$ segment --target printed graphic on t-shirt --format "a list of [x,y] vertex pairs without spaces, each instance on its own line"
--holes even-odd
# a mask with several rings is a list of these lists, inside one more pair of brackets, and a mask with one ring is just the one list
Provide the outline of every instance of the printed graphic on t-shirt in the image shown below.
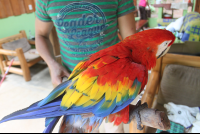
[[[91,3],[85,2],[75,2],[66,6],[62,9],[60,11],[57,16],[55,23],[57,27],[57,29],[63,33],[63,35],[62,39],[66,45],[71,51],[78,52],[86,52],[91,51],[95,49],[103,42],[104,38],[104,32],[108,26],[106,23],[106,19],[105,15],[101,9],[98,6]],[[76,12],[83,12],[83,14],[79,15],[80,16],[73,18],[75,19],[69,17],[72,15],[76,15]]]

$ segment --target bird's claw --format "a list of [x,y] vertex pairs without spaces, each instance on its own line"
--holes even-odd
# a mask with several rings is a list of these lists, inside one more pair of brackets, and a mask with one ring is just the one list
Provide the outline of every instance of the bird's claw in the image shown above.
[[131,110],[130,109],[130,113],[129,117],[130,115],[129,124],[135,116],[137,124],[137,129],[139,130],[143,130],[144,127],[141,126],[142,122],[141,124],[141,120],[140,111],[148,107],[147,103],[141,104],[141,101],[137,101],[139,102],[137,103],[135,108]]

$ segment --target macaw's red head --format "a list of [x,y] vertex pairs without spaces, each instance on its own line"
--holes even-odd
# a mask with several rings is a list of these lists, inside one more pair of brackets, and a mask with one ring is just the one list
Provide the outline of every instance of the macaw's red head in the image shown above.
[[128,47],[132,52],[133,60],[138,63],[145,65],[148,68],[146,69],[150,69],[156,65],[156,60],[167,53],[170,47],[173,43],[175,40],[175,36],[170,31],[159,29],[149,29],[151,30],[146,30],[135,34],[128,37],[122,41],[122,44]]

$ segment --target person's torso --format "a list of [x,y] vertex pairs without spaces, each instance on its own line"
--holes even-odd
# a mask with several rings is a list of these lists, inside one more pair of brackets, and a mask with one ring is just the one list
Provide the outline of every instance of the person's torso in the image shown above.
[[[57,32],[60,44],[60,51],[62,56],[62,60],[64,64],[68,69],[72,70],[77,64],[79,62],[84,59],[90,55],[103,49],[113,45],[119,42],[117,34],[118,30],[117,24],[118,12],[126,12],[133,8],[129,6],[129,9],[126,9],[126,6],[133,2],[126,0],[121,6],[119,1],[123,2],[123,0],[44,0],[46,6],[45,8],[46,12],[50,17],[53,22]],[[125,8],[121,10],[120,6]],[[121,11],[118,11],[119,7]]]
[[140,6],[146,7],[146,0],[140,0],[139,5]]
[[91,54],[96,52],[100,50],[115,44],[119,41],[117,35],[117,16],[118,0],[86,0],[82,1],[78,0],[74,1],[68,1],[50,1],[48,4],[47,13],[50,15],[55,26],[59,37],[62,60],[69,68],[73,68],[78,62],[84,59]]

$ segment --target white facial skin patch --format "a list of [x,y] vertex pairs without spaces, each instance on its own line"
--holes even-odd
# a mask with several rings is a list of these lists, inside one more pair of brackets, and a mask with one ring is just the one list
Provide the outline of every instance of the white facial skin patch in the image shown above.
[[168,47],[168,46],[171,42],[173,40],[168,40],[170,41],[165,41],[158,46],[158,50],[156,54],[156,58],[157,56],[158,58],[166,54],[170,48],[172,46]]

